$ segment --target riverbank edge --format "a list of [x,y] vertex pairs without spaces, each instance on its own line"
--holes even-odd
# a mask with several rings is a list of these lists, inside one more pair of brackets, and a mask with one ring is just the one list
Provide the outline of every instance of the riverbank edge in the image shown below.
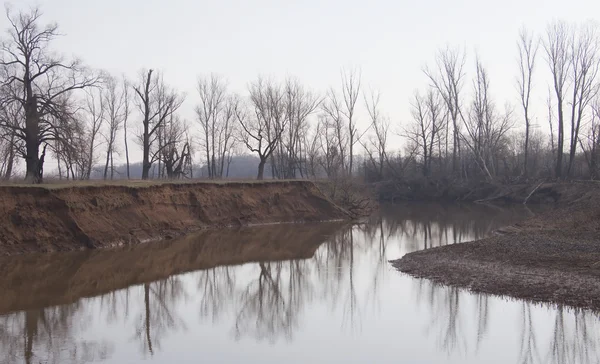
[[491,237],[479,240],[428,249],[407,254],[400,259],[390,261],[395,268],[414,277],[427,279],[439,284],[461,287],[476,292],[519,298],[539,302],[569,305],[573,307],[600,310],[600,214],[600,192],[598,184],[556,184],[552,189],[556,197],[555,208],[525,221],[499,230]]
[[175,238],[198,230],[252,225],[350,220],[349,214],[330,200],[310,181],[286,181],[251,182],[141,183],[25,186],[0,185],[0,216],[6,217],[0,221],[0,255],[13,255],[22,253],[68,251],[117,247]]

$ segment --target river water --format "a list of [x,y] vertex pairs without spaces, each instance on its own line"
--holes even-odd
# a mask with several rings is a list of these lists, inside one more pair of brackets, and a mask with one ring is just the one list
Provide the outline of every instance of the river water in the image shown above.
[[600,317],[592,312],[473,293],[412,278],[395,270],[388,262],[411,251],[485,237],[498,228],[530,216],[532,212],[522,207],[420,205],[386,206],[357,226],[335,224],[270,226],[220,232],[207,232],[177,241],[111,251],[15,257],[2,263],[11,270],[0,279],[0,363],[217,363],[501,363],[598,363],[600,359]]

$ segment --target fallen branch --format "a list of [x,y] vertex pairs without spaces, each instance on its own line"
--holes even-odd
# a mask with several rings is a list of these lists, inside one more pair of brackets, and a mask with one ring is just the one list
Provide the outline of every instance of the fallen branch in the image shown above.
[[530,197],[542,186],[544,182],[540,182],[529,194],[525,199],[523,202],[523,205],[526,205]]

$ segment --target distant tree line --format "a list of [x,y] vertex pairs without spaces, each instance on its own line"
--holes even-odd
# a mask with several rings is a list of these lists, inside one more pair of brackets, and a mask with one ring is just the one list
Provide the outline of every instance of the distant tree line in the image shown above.
[[[428,84],[415,93],[410,102],[411,120],[390,121],[382,112],[379,92],[364,90],[360,69],[342,70],[339,85],[320,95],[291,76],[283,81],[261,76],[249,84],[245,95],[229,91],[227,79],[214,73],[198,77],[194,121],[184,120],[180,111],[186,96],[166,83],[162,73],[153,69],[141,69],[137,79],[128,79],[88,68],[80,60],[61,57],[52,49],[52,43],[59,34],[57,24],[43,24],[41,10],[14,11],[7,7],[6,16],[10,26],[0,44],[0,173],[4,180],[16,176],[20,165],[25,165],[25,180],[30,183],[41,183],[44,177],[44,164],[51,158],[57,164],[56,178],[72,180],[98,178],[132,178],[130,154],[133,147],[142,150],[141,178],[194,178],[194,168],[204,177],[216,179],[229,177],[233,158],[243,154],[254,155],[258,163],[255,177],[346,179],[350,176],[363,176],[367,181],[398,180],[423,177],[467,181],[507,182],[535,178],[597,178],[599,171],[600,121],[599,72],[600,64],[600,40],[597,26],[590,23],[572,25],[559,21],[550,23],[545,34],[540,37],[522,28],[516,44],[517,55],[514,99],[520,100],[518,106],[500,105],[493,95],[493,84],[484,62],[477,56],[472,67],[468,67],[466,50],[448,47],[437,52],[433,63],[423,68]],[[544,116],[533,106],[534,94],[547,93]],[[393,132],[403,138],[402,148],[389,142]],[[540,82],[542,69],[551,76],[547,86]],[[533,120],[545,120],[549,135]]]

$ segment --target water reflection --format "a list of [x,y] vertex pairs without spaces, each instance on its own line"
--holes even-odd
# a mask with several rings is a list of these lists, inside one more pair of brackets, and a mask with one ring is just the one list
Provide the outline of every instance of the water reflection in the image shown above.
[[[399,353],[423,362],[595,363],[599,361],[600,321],[596,314],[588,311],[538,305],[472,293],[407,277],[390,268],[388,261],[410,251],[480,238],[497,228],[514,222],[532,213],[523,209],[500,209],[478,206],[451,206],[427,205],[386,207],[363,222],[352,227],[335,225],[266,227],[216,233],[208,232],[176,242],[133,248],[123,252],[104,252],[69,255],[57,262],[78,266],[68,274],[56,268],[43,256],[5,263],[18,273],[37,268],[40,272],[30,272],[31,277],[47,276],[46,280],[12,278],[0,283],[0,288],[6,293],[0,301],[0,343],[1,363],[50,363],[121,362],[141,358],[175,363],[177,353],[198,359],[213,356],[234,363],[236,348],[246,348],[247,342],[267,343],[270,349],[261,348],[253,359],[276,363],[275,347],[294,350],[320,334],[327,336],[328,348],[314,354],[313,361],[358,361],[361,354],[376,362],[397,362]],[[199,354],[194,345],[182,348],[185,338],[209,344]],[[119,257],[137,263],[124,268]],[[252,352],[245,352],[245,358],[252,363]],[[290,358],[304,363],[307,357]]]

